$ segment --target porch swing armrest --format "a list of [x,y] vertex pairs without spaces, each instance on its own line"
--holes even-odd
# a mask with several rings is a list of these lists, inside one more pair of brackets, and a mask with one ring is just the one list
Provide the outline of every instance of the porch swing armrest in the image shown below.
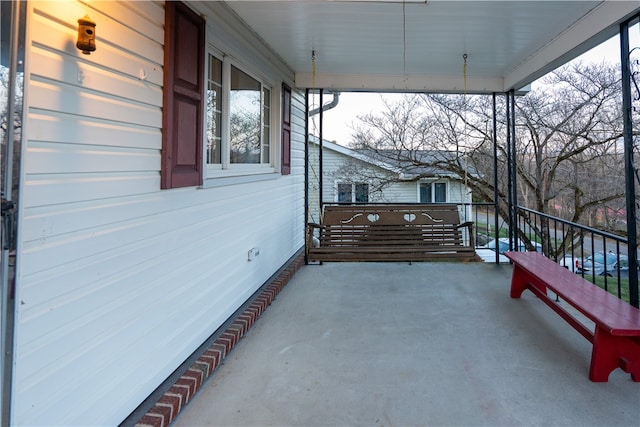
[[322,230],[326,228],[322,225],[317,223],[310,222],[308,223],[307,224],[307,235],[310,242],[312,238],[314,233],[315,228],[316,229]]
[[462,223],[456,226],[457,229],[465,227],[467,227],[471,230],[472,230],[474,222],[472,221],[469,221]]
[[323,229],[325,229],[325,227],[324,226],[317,223],[309,222],[307,224],[306,237],[306,241],[307,255],[309,254],[309,250],[310,252],[314,246],[314,230],[319,229],[321,234]]
[[458,229],[465,227],[468,228],[469,232],[469,246],[474,249],[475,245],[473,229],[474,222],[472,221],[467,221],[463,223],[462,223],[455,227]]

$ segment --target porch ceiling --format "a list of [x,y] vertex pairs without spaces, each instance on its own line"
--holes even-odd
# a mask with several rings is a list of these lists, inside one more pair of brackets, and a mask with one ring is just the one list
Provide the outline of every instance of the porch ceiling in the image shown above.
[[[227,5],[295,71],[297,87],[320,87],[347,90],[464,92],[463,54],[467,54],[467,92],[489,92],[519,89],[558,66],[595,46],[618,32],[618,23],[640,9],[637,1],[466,1],[337,0],[333,1],[228,1]],[[312,53],[315,49],[316,74],[312,72]]]

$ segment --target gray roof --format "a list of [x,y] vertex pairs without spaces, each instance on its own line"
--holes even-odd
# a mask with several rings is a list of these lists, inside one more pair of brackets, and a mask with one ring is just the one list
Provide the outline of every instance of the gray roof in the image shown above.
[[[356,151],[360,154],[371,158],[379,162],[383,162],[391,166],[396,170],[404,175],[408,179],[419,177],[440,176],[458,177],[458,174],[453,172],[447,168],[447,164],[458,163],[465,167],[465,154],[447,150],[377,150],[361,149]],[[470,165],[467,165],[467,173],[477,175],[477,170]]]
[[[389,150],[353,149],[325,140],[322,148],[331,150],[352,158],[398,174],[401,179],[411,180],[424,177],[440,177],[461,178],[459,174],[447,169],[446,165],[458,160],[464,168],[465,160],[464,153],[446,150]],[[468,174],[477,175],[477,170],[470,165],[466,168]],[[310,136],[310,143],[318,144],[317,138]]]

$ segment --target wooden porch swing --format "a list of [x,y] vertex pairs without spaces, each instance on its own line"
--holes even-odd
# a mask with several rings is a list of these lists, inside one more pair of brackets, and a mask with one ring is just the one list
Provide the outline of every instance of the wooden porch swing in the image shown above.
[[[363,205],[325,205],[321,215],[322,223],[307,222],[307,261],[424,261],[442,260],[463,261],[482,261],[475,251],[473,225],[471,221],[461,223],[457,204],[412,204]],[[463,57],[464,94],[466,110],[467,74],[467,53]],[[315,87],[315,50],[312,54],[312,65]],[[464,182],[466,187],[467,175],[465,166]],[[322,118],[322,106],[320,112]]]
[[[400,205],[325,205],[322,224],[308,223],[307,248],[308,261],[447,261],[481,261],[475,252],[472,222],[461,223],[457,205],[453,204],[438,204]],[[316,238],[316,230],[320,231]]]

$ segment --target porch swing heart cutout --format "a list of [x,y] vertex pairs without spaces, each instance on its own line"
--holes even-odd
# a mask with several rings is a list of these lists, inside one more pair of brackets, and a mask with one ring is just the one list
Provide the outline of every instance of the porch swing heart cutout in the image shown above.
[[414,221],[415,221],[416,217],[417,218],[415,214],[411,213],[406,213],[408,214],[404,214],[404,220],[410,223]]
[[378,221],[380,217],[379,214],[373,213],[369,214],[368,213],[367,219],[370,221],[368,222],[374,223]]

